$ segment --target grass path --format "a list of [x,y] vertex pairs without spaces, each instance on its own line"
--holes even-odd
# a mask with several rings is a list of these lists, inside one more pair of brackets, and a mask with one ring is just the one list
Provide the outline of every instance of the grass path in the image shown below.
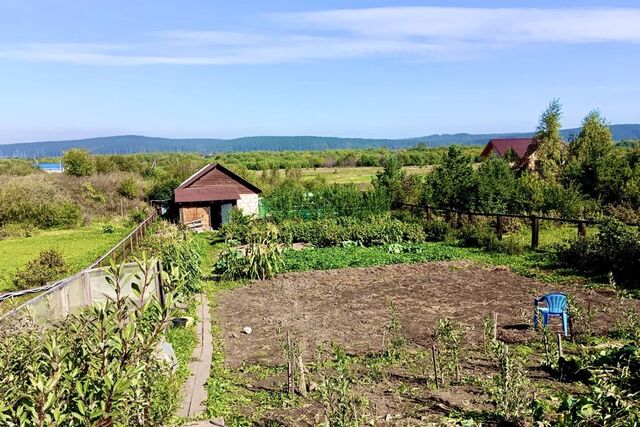
[[42,231],[32,237],[12,238],[0,240],[0,292],[13,289],[12,278],[16,271],[24,266],[29,261],[38,257],[41,251],[52,248],[60,250],[69,267],[70,272],[76,272],[87,266],[123,238],[130,230],[123,225],[117,224],[113,233],[103,233],[103,224],[95,223],[88,227],[66,230],[52,230]]

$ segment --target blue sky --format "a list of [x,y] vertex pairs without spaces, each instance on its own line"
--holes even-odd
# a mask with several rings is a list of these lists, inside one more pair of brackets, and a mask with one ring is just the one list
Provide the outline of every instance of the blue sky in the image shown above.
[[393,138],[456,132],[501,132],[533,130],[542,110],[552,98],[560,98],[564,108],[564,126],[573,128],[590,109],[599,108],[611,123],[640,123],[640,4],[636,1],[341,1],[275,0],[211,1],[120,0],[81,2],[74,0],[0,0],[0,143],[126,134],[178,137],[233,137],[253,135],[320,135]]

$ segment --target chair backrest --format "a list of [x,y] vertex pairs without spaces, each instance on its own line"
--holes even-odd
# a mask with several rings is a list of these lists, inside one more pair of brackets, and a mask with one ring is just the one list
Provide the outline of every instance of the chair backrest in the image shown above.
[[540,300],[546,302],[548,308],[548,312],[556,314],[562,313],[566,310],[567,306],[567,295],[560,293],[555,293],[551,294],[548,294],[542,297]]

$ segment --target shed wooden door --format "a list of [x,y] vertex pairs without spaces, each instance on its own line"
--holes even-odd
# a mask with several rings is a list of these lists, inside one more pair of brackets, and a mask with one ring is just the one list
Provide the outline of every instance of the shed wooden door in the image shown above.
[[205,229],[211,229],[211,210],[209,206],[198,206],[196,207],[186,207],[182,208],[182,222],[187,223],[198,220],[201,220],[203,225]]

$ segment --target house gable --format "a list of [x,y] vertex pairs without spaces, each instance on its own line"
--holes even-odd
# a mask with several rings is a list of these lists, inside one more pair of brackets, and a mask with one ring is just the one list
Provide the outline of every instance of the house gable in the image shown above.
[[238,200],[244,195],[260,194],[261,190],[252,184],[222,166],[218,164],[213,165],[209,164],[201,169],[182,183],[174,192],[174,198],[176,203],[198,202],[232,200]]

